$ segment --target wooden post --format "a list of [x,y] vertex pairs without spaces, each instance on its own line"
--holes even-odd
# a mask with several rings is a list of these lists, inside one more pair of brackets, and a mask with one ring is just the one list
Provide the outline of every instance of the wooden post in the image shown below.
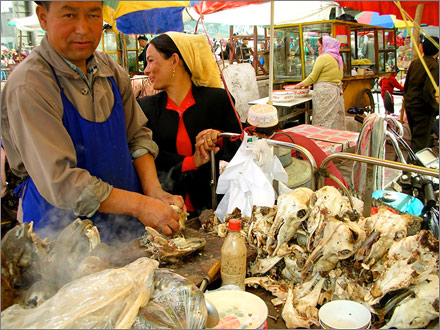
[[253,39],[254,43],[253,54],[253,58],[252,65],[255,71],[256,77],[258,74],[258,68],[257,64],[258,60],[258,35],[257,26],[254,26],[254,34]]
[[233,62],[233,54],[235,54],[234,44],[233,35],[233,25],[231,25],[230,28],[229,48],[229,64],[232,64]]
[[[413,32],[415,43],[412,47],[419,47],[420,33],[420,26],[424,8],[424,4],[418,4],[417,6],[415,15],[414,20],[414,34]],[[412,56],[411,61],[418,59],[418,55],[416,51],[414,49],[412,52]]]
[[20,63],[22,60],[22,54],[21,56],[22,50],[22,30],[20,30],[19,43],[19,48],[18,52],[19,50],[18,59]]

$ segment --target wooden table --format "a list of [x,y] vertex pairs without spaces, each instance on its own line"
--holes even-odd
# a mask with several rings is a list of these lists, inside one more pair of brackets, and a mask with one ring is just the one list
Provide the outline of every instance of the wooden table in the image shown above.
[[[170,269],[190,280],[199,287],[203,279],[207,274],[212,265],[217,261],[221,261],[221,249],[224,239],[220,237],[215,233],[208,233],[199,229],[201,223],[197,221],[192,221],[188,225],[184,232],[185,237],[192,237],[196,236],[205,238],[207,242],[205,247],[201,250],[189,256],[184,257],[181,261],[175,264],[170,264],[162,265],[159,267]],[[150,256],[139,243],[139,239],[135,240],[111,247],[101,252],[107,256],[106,260],[112,267],[122,267],[141,257]],[[255,294],[264,300],[269,310],[268,329],[286,329],[285,323],[281,316],[281,307],[275,308],[270,299],[276,298],[269,292],[260,287],[256,288],[250,287],[246,287],[246,291]],[[220,271],[208,286],[207,290],[215,290],[221,286]],[[248,263],[253,261],[256,257],[256,250],[248,247]],[[96,255],[100,256],[100,253],[95,251]]]
[[[278,111],[278,117],[280,122],[286,121],[291,118],[293,118],[301,114],[306,113],[306,123],[309,124],[310,122],[310,115],[312,96],[308,94],[307,96],[294,98],[293,100],[285,102],[272,101],[272,105],[276,107]],[[252,105],[257,104],[267,104],[270,97],[263,98],[248,102],[248,104]],[[305,104],[305,108],[297,108],[300,104]]]

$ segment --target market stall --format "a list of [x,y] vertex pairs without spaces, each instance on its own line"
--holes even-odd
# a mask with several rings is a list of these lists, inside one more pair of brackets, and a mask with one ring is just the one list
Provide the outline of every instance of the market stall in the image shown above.
[[332,36],[341,42],[341,53],[344,64],[344,72],[343,85],[345,106],[346,110],[354,106],[374,113],[374,101],[371,91],[374,80],[384,75],[396,66],[396,42],[395,29],[390,29],[347,21],[333,20],[275,26],[274,77],[274,84],[277,89],[281,89],[283,85],[304,80],[312,71],[314,62],[319,55],[317,41],[321,36]]
[[[302,148],[313,172],[311,188],[302,187],[283,193],[270,190],[271,203],[261,203],[263,194],[256,194],[258,202],[243,193],[232,196],[229,200],[247,200],[247,209],[232,209],[222,218],[212,210],[206,210],[193,219],[187,219],[187,214],[178,207],[180,229],[174,236],[167,237],[147,226],[142,236],[127,242],[102,243],[97,229],[90,220],[77,219],[66,227],[57,237],[42,239],[34,232],[32,223],[21,224],[9,231],[2,241],[2,328],[207,328],[212,306],[199,287],[216,262],[223,263],[221,250],[231,219],[241,220],[241,237],[246,243],[247,251],[245,267],[247,291],[260,296],[269,312],[258,325],[279,328],[317,328],[325,325],[319,310],[330,302],[347,299],[367,310],[368,321],[360,326],[371,327],[427,327],[438,320],[438,235],[421,217],[404,214],[380,201],[372,207],[362,199],[330,186],[315,186],[315,177],[328,176],[324,164],[318,173],[310,152]],[[262,175],[250,175],[249,183],[265,193],[282,175],[280,167],[270,166],[281,162],[279,155],[264,145],[267,141],[241,136],[257,156],[242,161],[254,171],[239,170],[240,174],[259,173],[266,164]],[[231,314],[219,313],[219,327],[239,328],[247,326],[246,320],[256,315],[235,310]],[[408,166],[426,175],[438,177],[438,172]],[[380,54],[375,53],[375,68],[378,75],[381,71]],[[260,177],[268,181],[268,185],[258,186],[257,181]],[[302,75],[307,67],[302,56]],[[242,179],[235,187],[241,188],[245,185]],[[228,306],[229,300],[216,308]],[[379,39],[380,33],[375,30],[374,35]],[[212,273],[207,282],[216,278]],[[350,42],[350,32],[345,41]]]
[[[31,224],[20,225],[8,232],[2,241],[2,322],[5,328],[44,327],[144,327],[151,323],[156,327],[167,320],[169,326],[179,328],[204,328],[208,318],[203,296],[198,288],[216,262],[222,262],[221,251],[230,218],[240,219],[242,224],[241,234],[247,244],[246,290],[262,298],[268,309],[268,328],[320,328],[319,310],[330,301],[345,300],[356,302],[368,310],[372,328],[395,326],[401,328],[435,326],[438,319],[438,235],[421,217],[405,214],[379,200],[370,205],[350,194],[346,197],[344,193],[333,187],[320,185],[314,190],[304,187],[279,195],[273,207],[254,206],[249,216],[236,209],[221,222],[212,210],[207,210],[195,218],[189,219],[181,212],[181,234],[167,238],[147,226],[144,235],[132,241],[109,246],[100,242],[99,233],[90,221],[78,219],[62,231],[55,240],[43,240],[34,233]],[[438,172],[425,168],[342,153],[333,153],[330,157],[356,157],[369,163],[402,168],[438,178]],[[323,161],[318,176],[323,175],[328,161]],[[62,301],[69,301],[66,311],[60,307]],[[214,290],[220,285],[219,281],[209,289]],[[129,303],[130,309],[120,308]],[[216,279],[215,273],[209,281]]]

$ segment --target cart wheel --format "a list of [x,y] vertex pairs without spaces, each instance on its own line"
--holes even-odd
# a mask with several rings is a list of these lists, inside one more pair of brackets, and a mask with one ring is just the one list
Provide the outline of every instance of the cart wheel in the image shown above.
[[364,110],[364,112],[374,113],[374,101],[373,96],[370,89],[367,88],[363,88],[359,93],[357,97],[356,104],[357,107]]

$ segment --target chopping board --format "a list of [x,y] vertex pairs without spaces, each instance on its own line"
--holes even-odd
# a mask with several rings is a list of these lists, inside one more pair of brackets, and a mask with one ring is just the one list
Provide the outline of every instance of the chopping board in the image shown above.
[[[200,221],[196,218],[189,220],[183,233],[185,238],[196,237],[201,237],[206,240],[206,244],[204,248],[182,258],[178,263],[172,264],[166,264],[160,265],[160,268],[165,268],[170,269],[190,280],[197,286],[199,286],[213,264],[221,261],[221,249],[224,239],[220,237],[214,232],[206,232],[200,229]],[[149,257],[152,255],[144,249],[146,248],[140,246],[140,238],[114,246],[102,246],[101,251],[97,248],[94,254],[106,260],[112,267],[122,267],[132,262],[141,257]],[[255,259],[256,255],[256,251],[248,246],[248,262]],[[219,272],[216,277],[213,280],[219,277]]]

